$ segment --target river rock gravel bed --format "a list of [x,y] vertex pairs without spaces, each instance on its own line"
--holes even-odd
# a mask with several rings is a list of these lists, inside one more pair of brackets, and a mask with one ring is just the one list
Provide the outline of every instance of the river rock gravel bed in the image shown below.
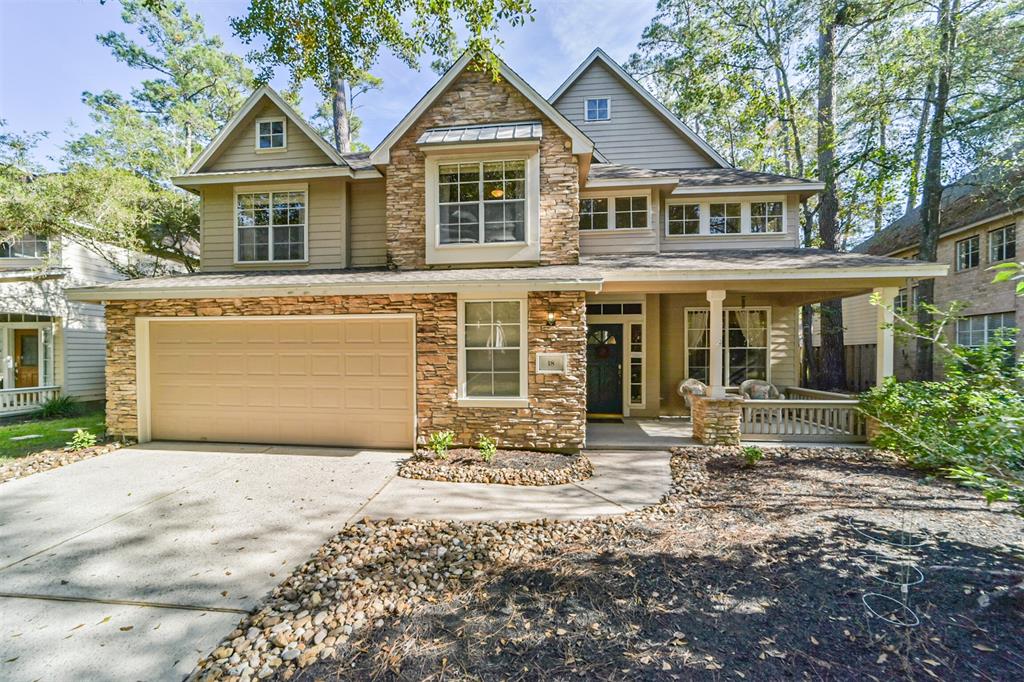
[[0,463],[0,483],[21,478],[33,474],[60,467],[107,453],[123,447],[126,443],[112,442],[89,447],[74,452],[63,448],[47,450]]
[[481,483],[526,486],[542,486],[566,484],[587,479],[593,475],[593,466],[586,454],[567,455],[551,453],[499,450],[490,462],[484,461],[476,450],[468,449],[450,450],[447,459],[437,459],[428,451],[421,451],[403,463],[399,469],[398,476],[410,479],[465,483]]

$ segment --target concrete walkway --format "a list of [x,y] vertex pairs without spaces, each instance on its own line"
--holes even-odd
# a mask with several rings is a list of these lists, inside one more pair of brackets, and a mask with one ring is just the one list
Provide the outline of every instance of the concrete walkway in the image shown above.
[[659,502],[671,485],[668,451],[609,451],[587,451],[595,467],[595,475],[586,481],[556,486],[521,486],[423,481],[393,477],[361,511],[359,515],[375,519],[395,518],[450,519],[469,521],[507,521],[546,518],[560,520],[582,519],[623,513]]

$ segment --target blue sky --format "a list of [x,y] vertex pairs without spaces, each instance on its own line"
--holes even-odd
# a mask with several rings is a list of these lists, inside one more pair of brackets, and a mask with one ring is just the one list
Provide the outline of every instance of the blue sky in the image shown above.
[[[81,102],[81,92],[109,89],[126,94],[144,76],[114,61],[107,49],[96,43],[95,35],[111,30],[124,30],[116,0],[102,4],[97,0],[0,0],[0,118],[6,119],[9,131],[49,131],[49,137],[40,147],[38,160],[52,167],[49,157],[59,155],[62,143],[91,126],[86,108]],[[536,19],[522,27],[505,30],[502,57],[543,95],[548,96],[595,46],[602,46],[615,60],[626,60],[654,13],[656,0],[534,0]],[[372,146],[385,135],[435,81],[427,59],[418,73],[386,55],[374,72],[385,80],[382,90],[362,96],[358,113],[364,122],[361,140]],[[247,49],[232,35],[228,18],[244,13],[245,0],[191,0],[187,5],[204,19],[208,32],[220,35],[228,49],[243,55]],[[309,88],[304,94],[303,109],[308,116],[318,100]],[[284,86],[286,75],[282,69],[273,85]]]

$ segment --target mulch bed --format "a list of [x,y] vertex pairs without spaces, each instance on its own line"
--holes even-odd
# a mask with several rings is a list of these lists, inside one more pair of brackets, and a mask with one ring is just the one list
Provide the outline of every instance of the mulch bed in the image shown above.
[[422,450],[401,465],[398,475],[406,478],[425,480],[535,486],[564,484],[587,479],[593,475],[593,466],[584,454],[568,455],[556,453],[515,450],[498,450],[490,461],[485,461],[477,450],[469,448],[451,449],[445,459],[438,459],[432,451]]
[[[337,647],[332,660],[319,660],[298,671],[300,680],[383,679],[746,679],[959,679],[1004,680],[1024,677],[1024,602],[1015,587],[1024,579],[1024,520],[1004,505],[988,507],[978,493],[908,471],[892,458],[863,450],[832,448],[796,450],[767,449],[764,461],[745,467],[737,449],[679,449],[672,462],[677,488],[663,504],[610,522],[576,524],[577,530],[559,533],[545,549],[494,565],[423,600],[401,617],[384,617]],[[899,588],[878,581],[874,556],[879,554],[920,569],[925,581],[909,587],[909,606],[921,623],[915,627],[894,626],[868,614],[861,598],[871,592],[899,598]],[[682,479],[701,494],[686,497]],[[710,455],[703,473],[692,464]],[[294,675],[295,668],[281,668],[282,678]]]
[[125,443],[117,441],[105,443],[75,451],[71,451],[63,448],[46,450],[6,461],[0,462],[0,483],[5,482],[60,467],[107,453],[123,447]]

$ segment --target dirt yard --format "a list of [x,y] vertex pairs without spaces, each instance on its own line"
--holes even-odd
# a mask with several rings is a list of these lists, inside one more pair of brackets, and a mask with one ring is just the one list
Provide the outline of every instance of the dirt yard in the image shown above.
[[[513,565],[352,640],[335,660],[316,663],[295,676],[302,680],[369,679],[531,679],[897,679],[992,680],[1024,679],[1024,605],[1019,595],[1008,597],[1010,587],[1024,580],[1024,521],[1004,508],[988,508],[977,493],[932,480],[855,450],[823,450],[769,457],[751,468],[740,465],[734,456],[714,458],[707,464],[712,480],[697,502],[663,518],[637,519],[595,545],[558,547],[541,560]],[[914,582],[907,589],[908,612],[889,600],[868,597],[883,616],[921,622],[913,627],[896,626],[868,614],[862,598],[872,592],[900,600],[899,583]]]

